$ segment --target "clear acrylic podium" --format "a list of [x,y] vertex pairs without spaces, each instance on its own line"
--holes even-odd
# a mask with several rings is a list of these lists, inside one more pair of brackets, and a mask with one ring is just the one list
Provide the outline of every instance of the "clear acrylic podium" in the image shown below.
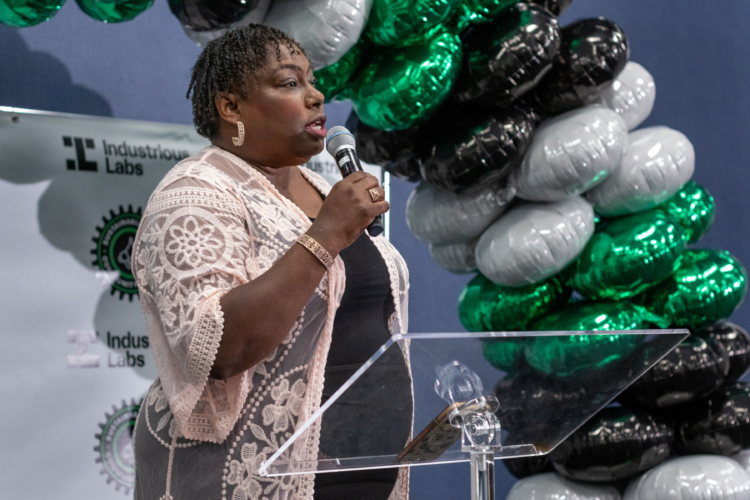
[[[263,477],[400,467],[471,461],[471,499],[490,500],[494,498],[494,459],[542,455],[551,451],[689,335],[688,330],[635,330],[586,332],[507,332],[408,334],[394,336],[349,377],[306,422],[299,422],[295,432],[258,470]],[[303,443],[309,432],[320,432],[319,459],[310,461],[296,459],[294,443]],[[409,367],[404,378],[404,359]]]

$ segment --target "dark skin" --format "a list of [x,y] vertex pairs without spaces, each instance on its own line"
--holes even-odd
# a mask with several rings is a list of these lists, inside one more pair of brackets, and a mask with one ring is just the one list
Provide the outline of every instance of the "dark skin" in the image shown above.
[[[324,121],[323,96],[315,87],[310,63],[303,54],[291,54],[287,47],[281,45],[281,60],[277,60],[275,47],[271,48],[265,68],[257,76],[257,83],[250,76],[251,88],[245,99],[237,93],[222,93],[214,97],[220,120],[212,143],[240,157],[264,175],[282,195],[294,203],[308,216],[316,219],[306,233],[324,247],[333,258],[357,239],[376,216],[388,212],[389,206],[385,201],[373,202],[368,190],[376,187],[382,200],[385,193],[374,176],[358,171],[336,184],[324,201],[317,190],[305,180],[298,167],[323,150],[325,132],[309,127],[311,123]],[[211,372],[213,378],[226,379],[248,370],[266,357],[280,344],[292,327],[324,275],[326,268],[311,252],[296,243],[266,272],[257,278],[226,293],[220,301],[224,317],[223,335]],[[245,141],[240,147],[234,146],[231,138],[237,135],[237,120],[245,125]]]

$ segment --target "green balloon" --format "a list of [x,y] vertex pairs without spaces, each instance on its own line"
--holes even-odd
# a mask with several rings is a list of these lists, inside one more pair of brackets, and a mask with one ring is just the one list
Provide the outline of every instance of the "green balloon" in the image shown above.
[[363,45],[359,42],[350,49],[335,63],[315,71],[315,76],[317,80],[316,88],[324,94],[325,98],[325,102],[329,102],[346,91],[351,84],[352,77],[359,66],[363,50]]
[[458,24],[461,29],[471,23],[475,24],[489,22],[505,10],[519,2],[519,0],[460,0],[456,8],[459,18]]
[[695,181],[690,180],[673,196],[654,209],[661,211],[677,222],[683,227],[688,244],[696,243],[708,230],[714,222],[715,216],[715,203],[713,198],[706,189]]
[[479,274],[469,282],[459,297],[459,318],[466,329],[470,331],[519,331],[528,330],[531,322],[552,311],[565,305],[570,297],[572,289],[564,284],[565,280],[559,274],[536,284],[515,288],[501,286],[496,284]]
[[517,373],[525,364],[525,351],[528,338],[521,338],[505,337],[507,338],[489,339],[483,339],[482,344],[483,356],[492,366],[501,370],[511,373]]
[[429,118],[449,95],[461,67],[462,53],[462,46],[457,36],[446,31],[442,31],[423,44],[393,51],[387,50],[377,51],[370,59],[370,63],[360,71],[350,90],[354,108],[361,121],[372,127],[388,131],[407,129]]
[[0,23],[13,27],[28,27],[33,26],[50,19],[55,15],[65,2],[65,0],[0,0]]
[[377,45],[397,47],[419,44],[430,38],[441,28],[441,24],[453,13],[455,6],[459,0],[374,0],[364,36]]
[[117,23],[131,20],[152,6],[155,0],[75,0],[82,11],[94,19],[100,21],[107,23]]
[[654,209],[649,211],[620,218],[610,222],[598,225],[595,233],[574,265],[575,269],[571,279],[571,284],[576,291],[591,299],[619,300],[637,295],[666,279],[676,271],[686,247],[683,228],[663,213]]
[[[619,361],[634,351],[643,340],[639,335],[586,335],[537,337],[526,346],[525,359],[531,367],[547,375],[564,376],[595,370]],[[582,301],[571,304],[563,310],[552,313],[534,324],[535,329],[565,331],[631,330],[653,328],[667,328],[668,321],[651,313],[644,308],[627,302],[600,302]]]
[[642,296],[642,303],[652,311],[667,318],[676,326],[697,329],[729,317],[741,303],[747,291],[747,275],[741,263],[728,252],[704,249],[698,250],[687,250],[682,257],[681,265],[672,276]]

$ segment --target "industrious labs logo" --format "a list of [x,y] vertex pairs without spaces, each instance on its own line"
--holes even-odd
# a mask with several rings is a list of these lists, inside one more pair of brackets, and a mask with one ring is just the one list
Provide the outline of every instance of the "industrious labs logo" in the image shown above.
[[117,271],[117,276],[111,283],[111,294],[120,293],[120,300],[127,296],[130,302],[138,292],[131,266],[131,259],[135,237],[142,215],[140,206],[135,212],[130,205],[126,211],[121,205],[117,214],[110,209],[110,217],[102,216],[103,223],[102,227],[96,227],[97,233],[92,239],[96,247],[90,251],[95,257],[92,265],[104,271]]
[[112,406],[113,414],[105,413],[105,421],[99,424],[101,432],[95,435],[98,444],[93,448],[97,455],[95,461],[103,466],[99,474],[106,476],[107,484],[114,483],[116,491],[124,488],[125,495],[129,495],[135,484],[135,462],[133,441],[136,419],[142,402],[137,403],[132,398],[129,405],[124,400],[119,408],[115,405]]

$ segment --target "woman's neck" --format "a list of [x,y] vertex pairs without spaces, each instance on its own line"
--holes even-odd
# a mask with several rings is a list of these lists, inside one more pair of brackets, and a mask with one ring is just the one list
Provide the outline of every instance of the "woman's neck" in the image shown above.
[[278,167],[272,167],[265,165],[254,158],[249,158],[245,152],[240,148],[233,145],[233,143],[225,141],[217,137],[212,140],[212,144],[225,150],[237,156],[243,160],[249,165],[266,177],[277,190],[283,194],[288,194],[290,186],[291,180],[298,169],[294,166]]

